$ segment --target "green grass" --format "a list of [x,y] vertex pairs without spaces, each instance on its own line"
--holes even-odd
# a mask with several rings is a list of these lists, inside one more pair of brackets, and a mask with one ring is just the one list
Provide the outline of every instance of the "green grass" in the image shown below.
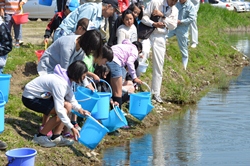
[[[167,50],[167,57],[165,60],[164,73],[161,91],[161,95],[167,102],[171,102],[182,105],[196,102],[212,87],[217,87],[221,89],[226,89],[229,85],[229,81],[235,76],[228,74],[227,70],[236,70],[237,67],[229,65],[236,61],[241,59],[242,55],[238,52],[231,48],[230,40],[227,33],[223,29],[243,27],[250,25],[250,12],[246,13],[238,13],[232,12],[218,8],[214,8],[207,4],[201,4],[198,16],[199,39],[199,43],[196,49],[189,49],[189,61],[187,71],[184,72],[181,61],[181,55],[175,36],[168,41]],[[5,106],[5,132],[0,135],[0,140],[6,141],[10,149],[18,147],[36,147],[38,150],[38,146],[32,144],[30,140],[37,131],[38,126],[41,121],[41,115],[33,112],[24,107],[21,101],[22,87],[33,78],[38,75],[27,71],[26,75],[28,79],[18,82],[20,80],[11,80],[18,83],[19,90],[10,94],[9,101]],[[39,154],[36,160],[39,161],[39,165],[52,165],[57,162],[60,165],[72,165],[75,161],[78,165],[81,162],[85,163],[87,159],[83,155],[86,149],[79,145],[73,145],[79,148],[73,153],[66,148],[39,149]],[[5,73],[16,73],[21,72],[20,67],[24,66],[29,70],[29,64],[37,64],[37,58],[34,52],[36,50],[43,49],[43,45],[37,45],[27,44],[18,49],[13,48],[13,50],[9,55],[5,71]],[[152,64],[150,60],[149,66],[146,73],[141,76],[141,79],[150,85],[152,77]],[[33,22],[26,26],[28,28],[46,26],[47,22]],[[56,159],[53,155],[59,155],[61,161],[56,161]],[[1,158],[0,163],[6,163],[5,159]],[[236,71],[240,73],[242,66]],[[168,107],[168,104],[163,104],[163,106]],[[43,36],[43,32],[38,35]],[[157,114],[154,111],[153,115]],[[131,133],[131,138],[134,136]],[[69,161],[65,160],[66,157]],[[147,123],[145,120],[143,123]]]

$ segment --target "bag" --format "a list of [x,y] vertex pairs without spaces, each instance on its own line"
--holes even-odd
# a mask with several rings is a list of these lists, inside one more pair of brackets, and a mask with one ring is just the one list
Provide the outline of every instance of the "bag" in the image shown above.
[[[146,25],[141,22],[139,25],[138,30],[138,38],[141,39],[148,39],[149,37],[155,29],[155,27],[150,27]],[[159,22],[158,21],[160,17],[159,16],[155,16],[151,15],[150,19],[155,22]]]

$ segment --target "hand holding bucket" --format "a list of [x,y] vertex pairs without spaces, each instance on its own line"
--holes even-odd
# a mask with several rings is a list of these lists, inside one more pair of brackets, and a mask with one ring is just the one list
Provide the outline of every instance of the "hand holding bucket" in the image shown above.
[[35,53],[38,59],[39,62],[40,60],[40,59],[47,48],[47,42],[44,42],[45,46],[45,50],[36,50]]
[[13,21],[14,19],[15,24],[23,24],[28,22],[28,17],[29,13],[23,13],[23,8],[22,7],[23,1],[22,4],[20,2],[20,13],[12,15]]

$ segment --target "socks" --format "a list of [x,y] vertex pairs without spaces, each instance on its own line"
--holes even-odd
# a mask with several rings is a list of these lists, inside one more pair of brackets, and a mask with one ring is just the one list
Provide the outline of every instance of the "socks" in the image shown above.
[[40,131],[38,135],[37,133],[37,137],[42,136],[47,136],[45,135],[40,133]]
[[61,134],[55,135],[53,134],[51,138],[51,140],[53,140],[59,137],[60,135]]
[[113,96],[113,98],[112,96],[114,103],[115,101],[119,103],[119,107],[121,110],[122,101],[122,97],[117,97]]

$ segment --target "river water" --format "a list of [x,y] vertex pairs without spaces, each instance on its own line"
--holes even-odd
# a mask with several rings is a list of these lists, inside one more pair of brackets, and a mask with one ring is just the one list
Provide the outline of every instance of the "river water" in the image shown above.
[[[104,151],[103,164],[105,166],[127,165],[136,166],[149,166],[153,165],[158,166],[172,165],[209,166],[237,166],[245,166],[250,165],[250,111],[249,107],[250,101],[250,66],[246,66],[236,80],[232,81],[227,91],[212,90],[195,105],[179,113],[176,113],[168,119],[163,121],[159,126],[153,128],[143,137],[134,139],[121,146],[109,148]],[[250,35],[242,34],[229,35],[229,39],[233,46],[249,57],[250,57]]]

